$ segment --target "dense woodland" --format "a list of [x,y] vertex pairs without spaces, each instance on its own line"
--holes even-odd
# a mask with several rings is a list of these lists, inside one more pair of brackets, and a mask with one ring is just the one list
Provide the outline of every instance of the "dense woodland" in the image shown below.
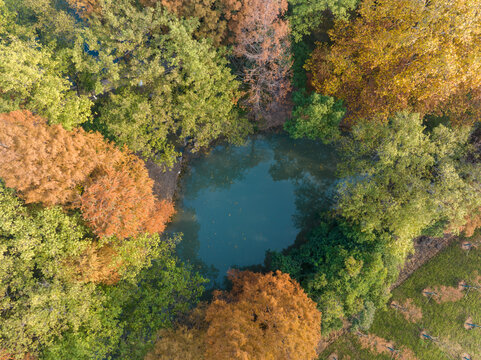
[[[441,236],[445,233],[472,235],[481,222],[481,131],[477,124],[481,113],[481,0],[0,0],[0,359],[171,359],[242,360],[317,359],[316,348],[320,338],[343,326],[368,330],[375,311],[385,306],[404,260],[413,250],[413,239],[421,235]],[[242,144],[249,134],[274,130],[333,144],[341,156],[336,202],[330,211],[318,215],[315,226],[306,229],[292,246],[281,252],[267,252],[263,272],[231,271],[231,286],[201,301],[206,280],[177,258],[174,249],[183,238],[162,234],[175,211],[172,200],[157,197],[144,162],[150,160],[167,171],[186,154],[207,150],[215,141]]]

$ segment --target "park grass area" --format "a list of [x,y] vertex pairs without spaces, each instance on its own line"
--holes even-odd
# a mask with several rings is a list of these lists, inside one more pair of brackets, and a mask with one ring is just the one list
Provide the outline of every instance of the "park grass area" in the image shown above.
[[[386,308],[378,311],[370,331],[358,333],[352,331],[340,338],[321,354],[320,360],[335,359],[340,360],[349,359],[356,360],[397,359],[410,360],[415,359],[426,360],[461,359],[481,360],[481,328],[473,327],[464,323],[481,325],[481,246],[468,251],[462,248],[461,241],[454,243],[418,270],[400,286],[393,290],[393,296]],[[407,301],[414,308],[422,312],[422,319],[408,321],[405,314],[406,308],[402,306]],[[397,308],[390,306],[392,301],[401,306]],[[425,292],[436,293],[431,299]],[[395,355],[392,350],[400,350]],[[464,280],[464,286],[458,285]],[[473,237],[467,241],[474,241]]]

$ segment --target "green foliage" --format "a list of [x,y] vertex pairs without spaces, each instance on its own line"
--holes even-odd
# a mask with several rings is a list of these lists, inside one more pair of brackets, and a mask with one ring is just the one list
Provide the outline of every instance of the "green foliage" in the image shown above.
[[357,330],[368,331],[372,325],[376,311],[376,307],[373,302],[367,300],[364,304],[364,308],[353,321],[352,328],[353,330]]
[[429,134],[425,132],[420,118],[418,114],[399,113],[390,119],[389,124],[367,123],[354,126],[350,137],[341,142],[344,159],[341,163],[341,173],[347,177],[340,187],[339,213],[351,222],[358,225],[363,233],[372,234],[386,232],[393,237],[393,249],[402,259],[412,248],[412,239],[421,234],[422,230],[431,227],[441,221],[448,221],[453,231],[461,227],[472,210],[480,207],[480,202],[478,185],[481,179],[480,167],[466,160],[469,149],[468,138],[470,129],[466,128],[449,129],[442,125],[438,126]]
[[32,40],[23,41],[17,38],[4,36],[0,44],[0,113],[13,111],[22,108],[42,115],[48,119],[50,123],[61,124],[66,128],[70,129],[86,121],[90,115],[91,101],[85,96],[78,96],[72,89],[72,85],[66,77],[62,76],[60,65],[55,59],[52,52],[47,48]]
[[86,52],[82,42],[77,45],[77,53],[82,53],[83,62],[77,65],[80,70],[88,69],[93,75],[94,91],[110,93],[99,109],[100,117],[99,122],[104,123],[109,133],[113,135],[118,143],[128,145],[131,149],[170,167],[177,153],[176,148],[190,144],[195,151],[221,136],[232,142],[239,143],[249,131],[250,127],[245,119],[240,118],[235,106],[240,94],[238,88],[240,84],[228,68],[224,52],[216,49],[205,39],[197,41],[192,38],[192,33],[196,25],[195,21],[180,20],[158,7],[138,9],[125,0],[115,2],[106,0],[103,5],[102,18],[93,17],[89,28],[83,33],[90,52]]
[[4,0],[9,11],[16,16],[14,19],[16,24],[15,33],[19,36],[27,36],[31,38],[35,37],[41,44],[56,48],[57,52],[61,49],[71,48],[77,36],[77,32],[81,25],[69,10],[66,2],[62,0]]
[[151,267],[146,269],[141,272],[136,282],[123,282],[108,290],[111,301],[118,304],[122,309],[119,319],[123,327],[123,333],[118,347],[115,353],[119,358],[128,360],[143,359],[146,353],[154,344],[158,330],[171,327],[176,317],[186,313],[196,304],[203,292],[203,285],[206,281],[197,273],[193,273],[190,268],[177,260],[170,251],[154,261]]
[[278,269],[289,274],[299,281],[308,294],[317,304],[323,315],[322,320],[323,331],[327,332],[339,328],[342,324],[341,318],[350,317],[362,312],[368,307],[370,301],[377,308],[384,305],[389,296],[389,286],[395,278],[400,261],[391,254],[387,245],[389,236],[370,237],[363,234],[358,229],[354,229],[343,223],[335,221],[327,221],[321,223],[307,238],[306,242],[298,246],[293,247],[281,254],[276,252],[270,253],[270,270]]
[[303,36],[308,35],[322,23],[324,17],[322,13],[327,10],[331,11],[334,16],[338,18],[345,19],[348,17],[350,11],[354,10],[359,0],[318,0],[314,1],[310,0],[289,0],[289,2],[292,7],[292,13],[289,19],[291,25],[293,39],[297,42],[301,41]]
[[336,102],[334,98],[314,93],[307,97],[305,92],[296,92],[294,102],[298,105],[292,115],[293,119],[285,123],[285,128],[293,138],[299,138],[306,137],[313,140],[320,139],[325,143],[329,143],[338,140],[340,136],[339,125],[345,113],[341,100]]
[[[79,214],[66,214],[58,206],[46,209],[24,206],[12,191],[0,184],[0,288],[0,348],[19,357],[25,354],[40,355],[40,359],[103,359],[115,353],[126,359],[140,359],[151,343],[155,332],[161,328],[170,327],[174,318],[188,310],[202,294],[204,281],[198,274],[194,274],[173,256],[174,244],[180,239],[159,242],[158,236],[151,239],[140,237],[119,250],[124,262],[130,264],[122,273],[124,279],[114,286],[104,286],[74,280],[70,260],[81,255],[92,242],[87,228],[83,226]],[[146,240],[151,245],[150,256],[139,256],[137,245],[147,249]],[[153,255],[157,259],[151,263]]]
[[[69,331],[81,332],[85,330],[98,338],[102,338],[108,343],[111,332],[104,328],[99,330],[99,324],[102,320],[101,308],[106,299],[98,290],[94,284],[73,283],[69,281],[69,271],[63,263],[67,257],[78,255],[84,250],[89,241],[86,228],[82,226],[79,216],[68,216],[58,207],[35,211],[25,208],[11,191],[0,184],[0,260],[0,348],[17,355],[28,353],[35,354],[43,348],[53,345],[62,334]],[[115,328],[114,320],[110,327]]]
[[[458,283],[461,279],[470,285],[479,286],[479,271],[481,264],[481,251],[474,249],[466,256],[466,251],[461,248],[459,240],[454,243],[416,271],[402,284],[392,291],[393,299],[397,304],[403,305],[410,301],[410,310],[415,306],[422,315],[422,319],[415,322],[407,320],[402,312],[398,309],[390,307],[377,311],[369,333],[392,343],[395,349],[409,349],[413,352],[409,358],[428,360],[446,360],[460,358],[463,351],[475,359],[481,357],[481,339],[478,332],[464,329],[463,324],[469,316],[478,324],[481,320],[481,297],[479,292],[472,289],[467,294],[456,301],[447,301],[439,303],[432,299],[428,302],[423,293],[423,289],[446,287],[449,292],[456,294]],[[378,354],[361,349],[358,341],[359,337],[353,334],[343,336],[323,352],[320,358],[325,359],[335,351],[340,359],[348,357],[361,360],[388,359],[390,354]],[[438,338],[439,342],[420,341],[420,333],[424,329],[432,336]]]

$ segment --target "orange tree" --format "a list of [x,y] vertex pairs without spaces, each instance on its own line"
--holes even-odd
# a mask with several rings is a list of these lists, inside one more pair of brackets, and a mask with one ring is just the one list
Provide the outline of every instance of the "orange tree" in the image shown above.
[[167,201],[158,201],[152,193],[153,182],[149,177],[143,161],[133,155],[125,148],[123,152],[106,142],[99,133],[87,133],[81,129],[74,129],[71,133],[58,125],[48,126],[45,120],[26,111],[16,111],[8,114],[0,114],[0,154],[4,160],[0,164],[0,177],[4,179],[7,186],[17,189],[21,197],[28,203],[40,202],[48,206],[58,204],[81,208],[84,218],[98,236],[115,236],[121,239],[138,235],[144,232],[154,233],[163,231],[166,223],[173,213],[173,205]]
[[15,188],[26,203],[40,202],[46,205],[65,204],[75,201],[79,193],[79,185],[85,183],[92,172],[98,165],[106,162],[113,154],[108,154],[106,144],[100,134],[87,133],[79,128],[69,132],[59,125],[48,126],[46,120],[27,111],[15,111],[0,115],[0,175],[8,187]]
[[342,99],[347,107],[346,121],[350,123],[377,113],[381,121],[398,110],[406,109],[423,114],[449,115],[453,122],[473,122],[481,113],[480,103],[481,95],[481,48],[479,40],[481,33],[481,0],[464,0],[452,2],[441,0],[424,1],[412,0],[365,0],[360,5],[357,18],[352,22],[338,21],[330,34],[333,45],[329,48],[323,44],[319,45],[307,63],[307,69],[314,73],[312,82],[317,92]]
[[246,359],[258,360],[291,359],[307,360],[316,358],[315,348],[320,338],[321,313],[316,309],[316,304],[310,300],[297,282],[291,279],[289,275],[280,272],[263,274],[246,271],[242,272],[234,271],[228,275],[234,286],[230,292],[216,292],[213,301],[209,306],[206,313],[206,320],[210,322],[206,337],[206,358],[219,360]]

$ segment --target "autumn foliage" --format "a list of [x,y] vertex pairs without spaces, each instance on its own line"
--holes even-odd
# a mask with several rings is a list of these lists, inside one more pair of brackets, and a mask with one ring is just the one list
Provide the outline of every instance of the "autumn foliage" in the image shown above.
[[172,203],[164,200],[159,202],[152,194],[153,182],[149,177],[143,161],[135,156],[124,151],[124,156],[120,161],[103,167],[98,171],[102,174],[95,176],[92,184],[87,187],[81,197],[81,208],[84,218],[99,236],[116,236],[121,239],[137,235],[144,232],[155,233],[163,232],[165,225],[170,219],[174,212]]
[[481,112],[481,47],[479,41],[481,30],[480,0],[447,1],[443,0],[422,1],[414,0],[365,0],[360,5],[358,17],[352,22],[338,21],[329,35],[333,43],[331,47],[320,44],[306,65],[313,74],[312,82],[317,92],[344,100],[348,110],[346,119],[350,124],[361,118],[371,118],[376,113],[382,121],[397,111],[405,109],[423,114],[448,115],[453,123],[470,123],[478,119]]
[[153,233],[162,232],[174,211],[172,203],[165,201],[158,201],[152,193],[153,181],[149,178],[144,162],[125,149],[121,151],[105,141],[99,133],[88,133],[79,128],[69,132],[58,125],[48,126],[45,120],[28,112],[16,111],[11,113],[0,115],[0,155],[4,161],[0,162],[0,175],[8,187],[15,188],[27,203],[39,202],[48,205],[60,204],[81,208],[84,218],[98,236],[115,236],[122,239],[146,232]]
[[178,360],[200,360],[204,359],[206,346],[205,341],[206,332],[208,325],[205,321],[206,303],[201,302],[190,314],[173,328],[160,330],[157,335],[158,339],[152,351],[146,356],[144,360],[155,360],[159,359]]
[[273,113],[280,110],[286,104],[288,94],[290,90],[290,70],[291,64],[289,52],[289,25],[282,17],[287,10],[288,5],[287,0],[253,0],[237,1],[225,0],[227,10],[225,15],[228,20],[230,39],[233,44],[233,51],[235,55],[245,61],[242,72],[243,81],[248,85],[246,104],[256,118],[265,120],[271,126],[274,119]]
[[206,359],[227,360],[241,359],[258,360],[296,359],[301,360],[316,359],[316,353],[315,348],[320,338],[321,315],[313,301],[309,299],[297,282],[291,279],[289,275],[280,272],[264,274],[247,271],[241,272],[235,271],[230,273],[230,278],[234,285],[230,292],[216,292],[213,301],[207,309],[206,320],[210,323],[206,337]]
[[78,185],[87,182],[89,176],[98,165],[105,162],[107,158],[106,145],[101,135],[97,133],[87,133],[79,128],[69,132],[60,125],[47,126],[46,120],[27,111],[16,111],[0,115],[0,176],[8,187],[15,188],[26,203],[42,202],[46,205],[63,204],[71,203],[76,200],[80,192]]

